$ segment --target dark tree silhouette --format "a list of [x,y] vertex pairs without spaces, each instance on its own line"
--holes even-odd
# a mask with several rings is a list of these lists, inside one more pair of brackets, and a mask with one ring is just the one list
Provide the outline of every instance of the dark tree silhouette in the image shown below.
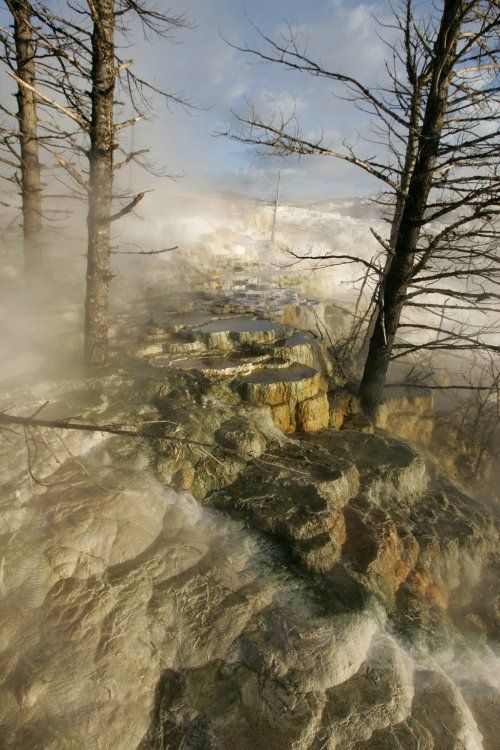
[[[476,325],[467,315],[498,299],[498,129],[497,120],[500,109],[498,71],[499,3],[482,0],[445,0],[426,18],[418,19],[414,12],[412,0],[405,0],[393,20],[400,40],[391,46],[387,66],[388,80],[373,89],[348,74],[329,70],[311,58],[295,29],[276,41],[259,31],[263,48],[237,47],[242,51],[261,60],[312,75],[338,86],[358,106],[372,115],[372,124],[381,155],[367,158],[347,140],[336,146],[302,133],[295,115],[278,111],[265,119],[250,101],[247,114],[235,113],[237,125],[223,133],[238,141],[263,146],[274,154],[328,156],[348,162],[378,179],[384,187],[379,199],[388,208],[391,228],[387,240],[373,231],[381,247],[381,257],[370,261],[339,253],[294,255],[337,265],[359,262],[369,269],[375,285],[376,308],[360,390],[367,413],[374,410],[381,398],[390,361],[426,347],[436,351],[477,349],[499,353],[489,325]],[[437,318],[435,323],[414,319],[418,311]],[[406,341],[400,338],[403,327]]]
[[[36,98],[32,89],[35,85],[35,62],[36,48],[31,21],[32,10],[28,0],[6,0],[6,4],[12,15],[13,21],[13,34],[11,38],[3,31],[3,60],[10,68],[14,68],[19,79],[17,94],[18,108],[16,119],[17,125],[13,132],[3,131],[3,144],[8,152],[8,163],[20,174],[13,180],[19,182],[22,201],[22,214],[25,274],[27,278],[32,280],[40,275],[42,263],[42,186],[37,123]],[[19,150],[12,144],[18,142]],[[23,86],[21,81],[29,86]]]
[[[43,63],[39,63],[44,75],[38,84],[16,77],[19,87],[49,110],[51,118],[47,139],[64,174],[70,178],[70,187],[74,197],[88,203],[87,226],[88,230],[84,346],[84,362],[89,367],[102,367],[108,362],[108,306],[110,281],[112,276],[110,268],[112,224],[135,209],[144,196],[144,192],[115,195],[114,180],[116,172],[134,163],[153,173],[159,173],[144,157],[148,149],[127,150],[120,143],[118,133],[140,121],[151,108],[151,96],[158,96],[188,108],[193,106],[183,96],[162,91],[133,72],[133,61],[120,58],[120,47],[129,45],[133,30],[170,39],[174,30],[190,26],[183,16],[172,16],[162,12],[146,0],[84,0],[69,6],[65,17],[57,15],[48,3],[38,2],[29,6],[36,23],[36,40]],[[114,207],[114,200],[121,200],[121,206]],[[123,158],[115,159],[120,151]]]

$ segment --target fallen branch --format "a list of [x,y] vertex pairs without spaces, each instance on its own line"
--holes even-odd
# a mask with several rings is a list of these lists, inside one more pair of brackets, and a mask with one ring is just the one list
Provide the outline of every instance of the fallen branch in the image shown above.
[[[10,430],[10,426],[17,425],[22,427],[26,436],[26,431],[29,427],[54,429],[75,430],[87,432],[97,432],[134,438],[145,438],[169,441],[178,445],[199,448],[204,454],[208,452],[204,449],[218,450],[224,453],[235,455],[246,456],[254,463],[264,466],[284,468],[291,472],[299,474],[306,473],[290,465],[285,466],[277,461],[275,456],[271,453],[264,453],[257,457],[251,452],[227,447],[217,443],[211,443],[194,440],[176,435],[165,434],[157,429],[161,424],[176,424],[169,420],[154,420],[148,423],[152,427],[128,425],[117,423],[110,423],[98,425],[86,422],[75,422],[71,418],[59,419],[40,419],[33,415],[29,417],[22,417],[5,413],[0,413],[0,430]],[[47,404],[46,401],[34,414],[38,414]],[[215,456],[208,451],[209,456],[217,460]]]
[[409,387],[418,388],[422,390],[457,390],[480,391],[489,391],[494,392],[496,387],[494,384],[490,386],[457,385],[454,384],[450,385],[430,385],[423,383],[399,382],[401,383],[389,383],[385,385],[385,388],[394,387]]
[[[25,427],[43,427],[53,429],[63,429],[107,433],[105,434],[122,435],[132,437],[159,438],[181,443],[206,447],[215,447],[212,444],[189,440],[176,436],[160,434],[157,429],[117,423],[108,423],[100,425],[87,422],[75,422],[71,418],[59,419],[41,419],[34,416],[24,417],[2,413],[0,416],[0,425],[19,425]],[[163,423],[159,421],[154,423],[156,425]]]
[[166,248],[158,250],[146,251],[124,251],[112,250],[111,252],[112,254],[133,255],[155,255],[173,251],[178,249],[179,246],[174,246],[172,247]]

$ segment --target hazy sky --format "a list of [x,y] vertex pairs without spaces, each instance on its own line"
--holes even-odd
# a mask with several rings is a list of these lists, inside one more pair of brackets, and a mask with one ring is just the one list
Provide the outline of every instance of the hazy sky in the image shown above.
[[[152,38],[143,41],[139,28],[132,31],[130,48],[120,51],[124,59],[134,58],[134,70],[164,89],[183,93],[188,98],[204,107],[189,115],[179,107],[166,108],[163,102],[157,101],[156,117],[122,133],[125,146],[150,147],[153,160],[181,178],[174,186],[163,179],[160,183],[146,174],[125,177],[124,187],[136,190],[140,188],[184,192],[234,191],[265,198],[273,194],[277,170],[277,159],[261,159],[255,149],[212,134],[231,122],[231,110],[244,111],[246,97],[254,101],[260,111],[269,110],[276,102],[285,112],[294,106],[304,132],[315,133],[323,129],[327,141],[336,144],[366,127],[366,120],[351,104],[334,97],[330,83],[269,64],[262,64],[232,48],[223,37],[239,45],[257,43],[257,34],[249,19],[270,36],[277,37],[286,22],[295,23],[308,44],[308,53],[330,69],[348,73],[371,85],[385,81],[384,60],[387,51],[379,33],[389,38],[392,32],[376,24],[391,21],[390,1],[359,2],[350,0],[158,0],[159,9],[186,16],[195,28],[180,30],[172,43]],[[282,172],[283,194],[290,197],[321,198],[360,195],[375,191],[377,185],[361,171],[333,159],[322,157],[303,157],[299,163],[296,158],[287,159]],[[66,7],[64,0],[45,0],[60,12]],[[8,23],[10,19],[4,5],[0,3],[0,23]],[[425,9],[432,0],[415,0],[415,7]],[[13,84],[5,78],[8,88]]]
[[[149,41],[133,46],[136,67],[163,87],[184,92],[191,99],[206,106],[205,110],[189,116],[178,108],[161,112],[161,119],[136,129],[133,147],[147,143],[172,172],[184,174],[176,190],[231,190],[264,197],[272,194],[276,171],[276,160],[258,158],[255,149],[211,135],[231,120],[230,111],[244,109],[245,97],[251,98],[263,111],[277,101],[286,111],[295,99],[298,118],[305,131],[316,132],[321,128],[334,143],[366,125],[351,104],[334,99],[330,83],[282,69],[276,65],[259,64],[229,46],[221,36],[239,44],[256,42],[256,34],[247,17],[270,35],[275,36],[286,21],[295,22],[308,42],[308,51],[327,67],[347,72],[371,84],[383,81],[385,46],[378,36],[381,30],[374,19],[388,21],[391,13],[387,0],[365,3],[348,0],[229,0],[172,0],[167,5],[174,12],[184,12],[197,28],[179,31],[175,45]],[[284,191],[290,196],[317,197],[361,195],[373,190],[374,184],[358,170],[329,158],[287,159],[283,177]]]

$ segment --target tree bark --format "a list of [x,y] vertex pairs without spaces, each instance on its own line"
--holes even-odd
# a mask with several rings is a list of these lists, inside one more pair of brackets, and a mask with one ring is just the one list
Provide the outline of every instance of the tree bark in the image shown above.
[[365,411],[370,414],[375,410],[381,399],[395,337],[398,327],[408,285],[411,281],[415,255],[432,183],[432,171],[436,162],[446,110],[454,56],[464,16],[465,0],[445,0],[439,31],[433,51],[432,73],[418,145],[418,150],[399,224],[393,257],[388,267],[384,285],[380,292],[382,303],[371,340],[360,388],[360,393]]
[[[36,98],[33,92],[19,84],[17,93],[20,153],[24,254],[25,274],[28,279],[33,279],[39,276],[42,268],[43,253],[42,248],[42,199],[41,172],[37,134]],[[28,0],[10,0],[8,4],[14,20],[14,39],[16,51],[17,74],[21,80],[33,87],[35,86],[35,45],[30,24],[30,6]]]
[[108,357],[108,306],[110,275],[110,220],[112,204],[114,137],[113,105],[116,72],[114,66],[114,40],[115,20],[113,0],[94,0],[89,4],[93,20],[92,47],[92,87],[91,96],[92,114],[90,132],[89,171],[88,237],[84,340],[84,363],[91,368],[106,366]]
[[403,214],[405,204],[418,152],[419,134],[419,123],[422,99],[422,95],[420,84],[416,82],[412,100],[410,115],[408,138],[402,175],[400,185],[400,192],[397,193],[394,216],[391,225],[391,230],[389,242],[389,247],[394,251],[396,244],[399,230]]
[[[395,248],[408,190],[418,151],[419,131],[419,125],[422,97],[421,82],[415,80],[411,104],[408,136],[403,167],[399,187],[397,194],[391,226],[389,246],[392,253]],[[369,346],[380,310],[377,300],[380,293],[380,282],[373,293],[369,307],[374,306],[358,357],[360,361],[365,360],[368,354]],[[387,254],[382,279],[386,278],[392,258],[392,254]]]

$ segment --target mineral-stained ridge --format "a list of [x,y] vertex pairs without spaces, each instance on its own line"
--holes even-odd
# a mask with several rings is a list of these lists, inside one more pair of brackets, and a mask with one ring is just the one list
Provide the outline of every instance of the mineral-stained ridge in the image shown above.
[[[26,447],[21,435],[2,445],[1,511],[0,646],[0,746],[16,750],[328,750],[494,750],[498,690],[478,664],[491,645],[498,619],[493,587],[496,537],[490,512],[454,484],[419,448],[381,431],[375,422],[356,430],[356,398],[338,387],[315,335],[296,335],[282,324],[220,322],[207,310],[170,316],[166,325],[149,329],[159,347],[141,346],[134,376],[119,375],[43,384],[32,394],[34,408],[57,388],[61,400],[52,407],[55,414],[83,414],[103,422],[126,420],[139,407],[142,420],[159,421],[157,437],[148,444],[100,435],[52,434],[39,447],[31,478],[22,468]],[[379,417],[389,429],[398,407],[393,399]],[[421,417],[427,419],[429,400],[421,397]],[[220,357],[231,359],[230,367],[221,366]]]

